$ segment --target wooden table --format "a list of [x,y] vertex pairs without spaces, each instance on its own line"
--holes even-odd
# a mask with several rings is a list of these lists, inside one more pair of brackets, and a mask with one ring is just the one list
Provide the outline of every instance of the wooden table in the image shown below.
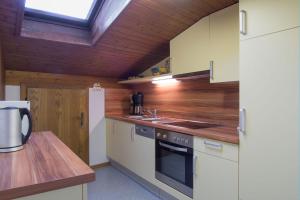
[[0,153],[0,199],[12,199],[50,191],[73,186],[84,184],[95,180],[95,172],[87,165],[63,143],[51,132],[35,132],[31,137],[23,150],[10,153]]

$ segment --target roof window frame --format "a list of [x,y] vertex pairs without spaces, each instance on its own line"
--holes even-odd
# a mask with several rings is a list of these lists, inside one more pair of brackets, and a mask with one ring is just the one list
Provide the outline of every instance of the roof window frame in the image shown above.
[[90,30],[91,29],[98,14],[101,9],[103,4],[105,0],[96,0],[93,4],[93,8],[91,9],[87,19],[82,19],[54,13],[25,7],[24,12],[24,18],[28,20],[38,21],[41,22],[54,24],[71,27],[75,28],[84,29]]

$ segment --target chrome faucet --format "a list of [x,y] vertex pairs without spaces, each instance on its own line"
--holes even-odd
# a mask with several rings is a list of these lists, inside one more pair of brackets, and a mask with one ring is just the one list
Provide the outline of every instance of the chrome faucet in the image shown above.
[[149,109],[144,111],[150,114],[152,118],[157,118],[157,112],[158,110],[157,109],[153,109],[153,111],[152,111]]

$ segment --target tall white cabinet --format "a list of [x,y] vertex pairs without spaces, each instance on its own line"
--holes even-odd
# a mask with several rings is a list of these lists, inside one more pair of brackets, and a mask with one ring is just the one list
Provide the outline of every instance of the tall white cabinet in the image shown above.
[[240,107],[245,109],[245,117],[240,120],[245,122],[245,133],[240,132],[239,187],[239,200],[282,200],[284,199],[295,200],[299,199],[299,133],[300,73],[299,69],[300,65],[299,58],[300,54],[299,47],[300,43],[299,14],[299,2],[294,0],[273,1],[270,6],[270,1],[264,0],[260,1],[246,0],[240,0],[240,9],[246,11],[246,35],[241,35],[240,50]]
[[276,32],[293,28],[299,26],[299,0],[272,0],[274,1],[266,0],[239,0],[240,9],[245,12],[246,33],[245,35],[241,35],[241,39],[243,40]]

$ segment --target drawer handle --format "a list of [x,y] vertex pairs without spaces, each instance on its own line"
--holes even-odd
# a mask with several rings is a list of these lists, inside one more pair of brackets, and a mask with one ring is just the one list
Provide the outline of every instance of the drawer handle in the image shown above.
[[205,146],[208,148],[214,149],[217,150],[222,150],[223,146],[223,144],[219,143],[212,142],[208,141],[204,141]]

